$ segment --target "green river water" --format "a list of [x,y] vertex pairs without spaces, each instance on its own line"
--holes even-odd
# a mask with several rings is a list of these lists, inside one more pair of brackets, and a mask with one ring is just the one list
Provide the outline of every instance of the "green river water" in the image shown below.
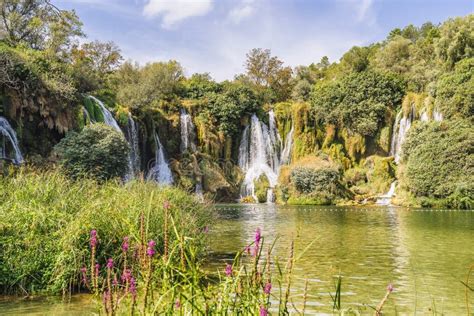
[[[302,206],[298,207],[267,205],[217,205],[219,217],[215,225],[210,230],[210,253],[208,269],[223,269],[236,252],[242,249],[253,240],[257,227],[261,229],[266,242],[278,239],[273,253],[285,263],[291,239],[295,241],[295,256],[313,242],[305,254],[295,263],[291,299],[296,308],[302,308],[304,285],[308,279],[306,311],[308,315],[332,313],[332,301],[329,293],[334,293],[334,277],[340,274],[342,278],[342,308],[359,310],[363,314],[374,314],[370,306],[376,306],[385,294],[387,285],[392,282],[394,290],[384,308],[385,314],[416,315],[436,314],[466,315],[465,286],[460,282],[466,279],[469,266],[474,263],[474,211],[434,210],[410,210],[402,208],[380,207],[367,208],[345,207],[318,207]],[[31,300],[0,298],[0,315],[89,315],[95,310],[86,296],[74,296],[70,303],[64,303],[60,299],[46,298]],[[474,310],[474,294],[470,310]]]

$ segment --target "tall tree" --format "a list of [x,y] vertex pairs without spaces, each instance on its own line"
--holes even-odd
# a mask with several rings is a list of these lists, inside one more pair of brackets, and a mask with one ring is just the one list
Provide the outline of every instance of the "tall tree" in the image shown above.
[[245,56],[247,57],[245,65],[247,72],[248,79],[256,86],[258,92],[265,94],[264,98],[266,102],[281,101],[288,99],[291,93],[292,87],[291,79],[292,75],[292,69],[289,67],[284,67],[283,62],[275,56],[271,56],[271,50],[258,48],[252,50]]
[[71,46],[73,38],[77,36],[83,36],[82,29],[82,24],[74,11],[60,10],[48,0],[0,0],[0,36],[9,44],[13,46],[20,44],[25,44],[31,48],[43,50],[47,49],[51,52],[57,54],[68,50]]

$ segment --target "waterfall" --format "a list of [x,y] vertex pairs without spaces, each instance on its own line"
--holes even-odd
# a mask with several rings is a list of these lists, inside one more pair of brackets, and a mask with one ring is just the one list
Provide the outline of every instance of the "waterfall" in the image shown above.
[[[24,159],[22,155],[21,151],[19,147],[19,143],[17,138],[16,133],[9,123],[4,117],[0,117],[0,134],[1,134],[8,139],[12,146],[15,154],[12,160],[13,164],[19,164],[23,163]],[[0,157],[4,159],[8,159],[7,154],[6,145],[4,140],[0,149]]]
[[377,198],[376,204],[381,205],[391,205],[391,200],[395,193],[397,181],[393,181],[390,186],[390,188],[388,192],[378,197]]
[[173,177],[169,166],[165,157],[164,150],[157,133],[155,131],[154,136],[156,146],[155,161],[153,167],[149,171],[147,178],[149,180],[153,180],[160,184],[167,185],[171,185],[173,182]]
[[290,159],[291,151],[293,143],[294,125],[292,125],[290,130],[286,137],[285,141],[285,145],[282,151],[280,160],[281,164],[286,164],[290,163]]
[[136,173],[140,170],[139,159],[138,136],[138,131],[137,124],[129,113],[127,129],[128,139],[127,138],[110,111],[106,107],[102,101],[93,96],[89,96],[99,107],[104,118],[104,123],[109,126],[110,126],[122,134],[127,140],[129,144],[130,150],[128,161],[128,169],[124,179],[125,181],[129,181],[135,177]]
[[180,112],[181,137],[181,152],[183,153],[188,150],[191,150],[192,152],[196,151],[196,147],[195,138],[196,138],[195,131],[195,127],[192,121],[191,115],[187,113],[185,109],[181,109]]
[[196,195],[201,202],[204,202],[204,197],[202,183],[201,181],[200,181],[196,183],[195,192]]
[[437,110],[434,110],[433,113],[433,117],[434,121],[442,121],[443,119],[443,114]]
[[426,111],[425,111],[421,114],[420,119],[420,121],[424,122],[428,122],[429,121],[429,117]]
[[127,140],[130,146],[130,150],[128,162],[129,167],[129,171],[126,177],[128,181],[132,179],[140,172],[140,162],[138,130],[138,126],[129,112],[128,118],[128,122],[126,130],[127,134]]
[[[256,200],[254,181],[258,179],[261,175],[265,175],[269,182],[270,190],[277,184],[279,168],[279,145],[277,141],[279,137],[276,127],[274,123],[274,117],[272,124],[272,110],[269,114],[271,128],[269,129],[264,123],[260,122],[256,114],[252,115],[250,125],[245,127],[242,137],[241,143],[239,147],[239,166],[245,173],[245,177],[241,189],[241,196],[252,196]],[[267,197],[270,196],[273,198],[273,194],[267,192]]]
[[398,163],[401,157],[401,147],[405,139],[407,133],[410,128],[414,118],[415,114],[415,110],[413,107],[408,116],[403,116],[402,110],[398,113],[394,124],[393,133],[391,143],[390,155],[394,157],[395,163]]
[[89,96],[100,108],[103,115],[105,124],[112,127],[118,131],[123,134],[122,130],[121,129],[111,113],[105,106],[102,101],[93,96]]

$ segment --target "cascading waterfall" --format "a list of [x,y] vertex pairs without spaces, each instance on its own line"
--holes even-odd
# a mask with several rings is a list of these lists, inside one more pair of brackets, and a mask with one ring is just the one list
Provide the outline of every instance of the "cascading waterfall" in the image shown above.
[[138,126],[131,115],[129,113],[128,119],[127,130],[126,128],[128,144],[130,144],[129,165],[129,171],[127,177],[128,181],[132,179],[139,173],[140,169],[140,162],[138,130]]
[[154,136],[156,147],[155,158],[155,162],[153,166],[149,171],[147,178],[149,180],[153,180],[160,184],[165,185],[171,185],[173,182],[173,177],[165,156],[164,149],[160,141],[158,134],[155,131]]
[[[125,181],[129,181],[134,178],[135,174],[139,169],[139,160],[138,137],[138,133],[137,126],[131,115],[129,115],[128,122],[127,130],[129,137],[127,140],[130,146],[130,153],[128,159],[128,169],[125,176]],[[93,96],[89,96],[100,108],[106,125],[110,126],[119,132],[125,137],[125,135],[110,111],[106,107],[102,101]]]
[[196,140],[195,127],[193,123],[191,115],[187,113],[185,109],[181,109],[180,112],[181,137],[181,152],[183,153],[188,150],[192,151],[192,152],[196,151],[196,145],[195,138]]
[[[277,184],[279,172],[283,155],[280,155],[282,141],[277,129],[273,111],[269,111],[269,127],[260,121],[256,115],[252,115],[250,124],[244,128],[241,142],[239,148],[239,158],[238,160],[239,166],[245,173],[245,177],[241,189],[241,196],[251,196],[257,201],[254,182],[264,174],[269,182],[269,188],[267,192],[267,202],[273,202],[274,198],[273,189]],[[287,141],[288,148],[285,148],[288,156],[291,149],[292,141]],[[292,132],[290,136],[292,139]]]
[[433,117],[434,121],[443,121],[443,114],[437,110],[434,110],[433,113]]
[[[24,159],[22,155],[21,151],[19,147],[19,143],[17,138],[16,133],[9,123],[4,117],[0,117],[0,134],[7,138],[12,146],[14,151],[14,157],[11,161],[15,164],[19,164],[23,163]],[[6,143],[4,138],[0,148],[0,156],[4,159],[8,158],[7,156]]]
[[376,204],[381,205],[391,205],[391,201],[395,193],[397,181],[393,181],[390,186],[390,188],[388,192],[383,195],[377,197]]
[[123,134],[123,133],[117,122],[114,118],[110,111],[106,108],[102,101],[93,96],[89,96],[100,108],[103,115],[105,124],[112,127],[118,131]]
[[290,163],[290,159],[291,151],[293,143],[294,126],[292,125],[290,130],[286,137],[285,141],[285,145],[282,151],[280,160],[281,164],[286,164]]
[[408,116],[403,116],[402,111],[398,113],[394,124],[393,133],[391,143],[390,155],[394,157],[395,164],[399,162],[401,155],[401,148],[404,141],[406,137],[406,134],[410,128],[412,124],[413,120],[415,116],[415,110],[413,107]]

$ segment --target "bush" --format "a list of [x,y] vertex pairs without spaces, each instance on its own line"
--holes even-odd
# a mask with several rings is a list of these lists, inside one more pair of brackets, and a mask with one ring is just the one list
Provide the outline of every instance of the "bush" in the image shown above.
[[474,129],[470,121],[444,121],[415,125],[409,132],[402,148],[403,156],[404,171],[401,177],[405,186],[417,197],[425,197],[442,199],[449,198],[453,203],[451,207],[464,206],[463,197],[468,197],[472,200],[474,193]]
[[172,217],[178,231],[187,238],[192,238],[198,246],[198,250],[203,250],[205,237],[201,232],[211,219],[212,213],[211,208],[203,206],[186,192],[171,187],[159,187],[152,183],[132,182],[124,186],[115,181],[110,181],[102,185],[93,180],[85,179],[74,181],[55,171],[40,173],[21,171],[17,176],[10,178],[0,178],[0,195],[2,202],[0,206],[0,292],[15,293],[25,290],[29,292],[47,291],[51,293],[59,293],[63,290],[77,290],[80,278],[80,268],[90,262],[90,252],[88,242],[89,231],[97,229],[99,239],[97,261],[102,267],[108,257],[119,258],[121,241],[124,236],[130,236],[130,242],[138,242],[140,238],[140,218],[142,213],[147,221],[145,238],[157,241],[157,250],[163,254],[163,202],[168,200],[171,205],[169,223],[169,241],[170,245],[176,242],[173,232]]
[[111,127],[101,124],[95,124],[85,127],[80,133],[74,132],[68,133],[66,137],[55,147],[59,155],[61,164],[69,175],[76,178],[88,175],[100,180],[105,180],[117,177],[122,177],[126,174],[128,166],[128,160],[129,146],[123,135]]
[[342,179],[340,167],[327,156],[307,156],[284,168],[279,177],[279,184],[277,192],[277,197],[280,202],[285,202],[289,204],[332,204],[336,199],[345,197],[348,193],[341,182]]

